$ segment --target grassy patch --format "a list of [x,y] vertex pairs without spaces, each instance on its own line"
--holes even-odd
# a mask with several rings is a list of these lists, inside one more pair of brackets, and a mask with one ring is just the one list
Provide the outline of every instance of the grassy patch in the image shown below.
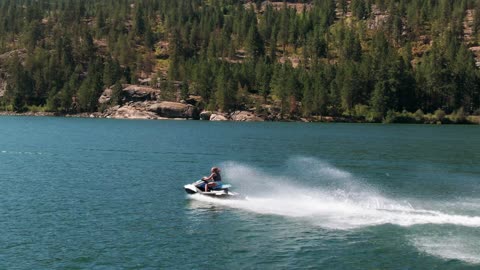
[[37,106],[33,105],[31,106],[27,106],[27,110],[30,112],[35,112],[33,113],[40,112],[46,112],[47,110],[48,109],[44,106]]
[[480,124],[480,116],[472,115],[467,117],[467,121],[471,123]]
[[157,59],[157,61],[155,67],[155,71],[167,71],[169,66],[169,62],[171,62],[167,59]]

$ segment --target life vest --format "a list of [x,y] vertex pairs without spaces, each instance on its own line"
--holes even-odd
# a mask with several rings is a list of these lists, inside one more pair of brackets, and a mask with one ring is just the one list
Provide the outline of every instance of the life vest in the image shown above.
[[212,179],[213,177],[214,182],[217,182],[222,181],[221,176],[219,173],[214,173]]

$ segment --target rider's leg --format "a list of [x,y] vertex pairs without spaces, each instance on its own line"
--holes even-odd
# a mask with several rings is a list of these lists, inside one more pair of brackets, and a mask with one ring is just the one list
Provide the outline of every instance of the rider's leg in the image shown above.
[[212,188],[216,186],[216,183],[212,182],[213,183],[209,183],[205,185],[205,192],[209,191],[208,190],[208,188]]

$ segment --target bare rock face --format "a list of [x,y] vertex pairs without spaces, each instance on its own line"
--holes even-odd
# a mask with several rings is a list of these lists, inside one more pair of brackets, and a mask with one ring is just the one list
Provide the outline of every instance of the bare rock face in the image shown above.
[[123,89],[126,99],[130,101],[142,101],[153,100],[157,100],[161,92],[159,89],[152,88],[152,87],[133,85],[124,85],[124,89]]
[[0,97],[3,97],[5,95],[6,89],[6,84],[7,86],[6,80],[3,79],[0,73]]
[[[160,101],[161,90],[146,86],[132,85],[124,84],[122,94],[124,105],[120,107],[121,106],[110,107],[102,113],[103,117],[111,118],[132,119],[199,119],[199,111],[197,107],[186,102],[180,103],[181,102]],[[98,100],[99,104],[108,104],[112,98],[113,90],[112,88],[106,88]]]
[[202,101],[202,97],[200,96],[195,95],[191,95],[184,101],[188,104],[190,104],[194,106],[198,106],[201,102]]
[[213,121],[226,121],[230,120],[224,115],[220,114],[211,114],[210,119],[208,120]]
[[146,109],[149,111],[155,113],[162,117],[173,118],[177,118],[198,119],[199,117],[199,113],[196,107],[189,104],[185,104],[176,102],[163,101],[163,102],[153,104]]
[[27,55],[27,50],[25,49],[17,49],[19,50],[14,50],[9,52],[3,53],[5,54],[0,54],[0,65],[5,64],[3,63],[8,63],[8,60],[16,55],[17,56],[19,57],[20,61],[24,61]]
[[[141,102],[145,101],[158,100],[161,91],[158,89],[146,86],[123,84],[123,95],[125,99],[130,102]],[[111,98],[113,92],[113,88],[106,88],[103,92],[98,101],[101,105],[109,102]]]
[[206,121],[210,120],[212,113],[211,111],[202,111],[199,116],[200,118],[200,120],[208,120]]
[[147,111],[139,110],[138,108],[131,106],[123,106],[114,111],[114,113],[106,117],[109,117],[107,118],[122,119],[161,119],[155,113]]
[[99,103],[100,104],[104,104],[109,102],[111,98],[112,94],[112,90],[111,88],[107,88],[107,90],[106,88],[100,97],[98,101]]
[[257,116],[253,113],[248,111],[237,111],[233,113],[232,112],[231,119],[234,121],[254,122],[259,122],[264,121],[264,119]]

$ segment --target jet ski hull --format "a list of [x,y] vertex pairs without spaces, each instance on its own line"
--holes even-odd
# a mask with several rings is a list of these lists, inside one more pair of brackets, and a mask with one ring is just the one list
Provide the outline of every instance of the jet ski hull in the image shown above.
[[189,184],[184,186],[185,191],[190,195],[198,194],[210,197],[217,198],[230,198],[239,197],[238,193],[233,192],[229,191],[230,185],[222,185],[222,188],[208,191],[206,192],[200,189],[193,183],[194,184]]

